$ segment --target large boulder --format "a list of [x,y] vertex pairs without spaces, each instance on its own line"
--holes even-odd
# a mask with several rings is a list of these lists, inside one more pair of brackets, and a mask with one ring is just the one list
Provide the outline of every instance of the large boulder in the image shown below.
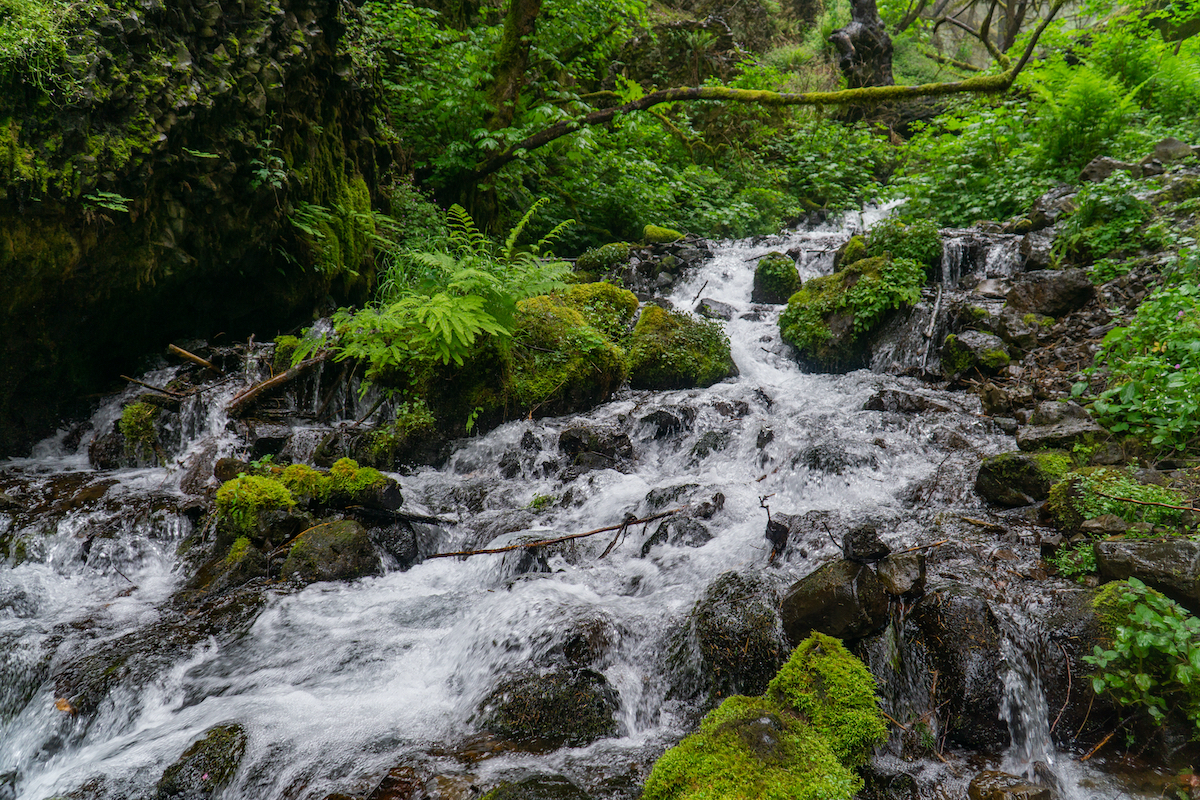
[[616,733],[617,695],[603,675],[593,670],[568,667],[558,667],[545,671],[527,671],[513,674],[502,680],[479,706],[479,725],[491,733],[524,749],[541,750],[566,746],[579,747]]
[[799,642],[815,631],[842,639],[860,638],[880,630],[886,624],[889,600],[874,571],[869,566],[846,560],[838,560],[824,565],[795,583],[787,590],[781,608],[782,625],[788,638],[793,643]]
[[220,795],[232,781],[244,755],[248,739],[247,733],[240,724],[220,725],[208,730],[203,738],[189,747],[176,762],[165,770],[155,788],[156,800],[203,800]]
[[1074,402],[1043,401],[1035,409],[1030,419],[1030,424],[1019,429],[1016,438],[1018,446],[1023,451],[1054,449],[1068,449],[1076,443],[1107,436],[1107,432],[1095,422],[1087,411]]
[[1094,546],[1098,572],[1103,580],[1121,580],[1134,577],[1180,603],[1195,613],[1200,613],[1200,541],[1181,537],[1159,537],[1148,539],[1126,539],[1097,542]]
[[736,374],[736,367],[731,357],[728,340],[718,323],[667,310],[654,304],[644,307],[633,332],[629,350],[629,369],[630,383],[634,388],[665,389],[704,387]]
[[752,302],[778,304],[786,303],[791,295],[800,287],[801,281],[793,258],[778,252],[772,252],[760,259],[757,263],[755,271],[751,296]]
[[778,593],[770,582],[755,574],[728,572],[715,579],[691,612],[690,627],[699,651],[703,679],[714,696],[761,694],[786,657],[788,649],[783,639],[780,620]]
[[1011,507],[1023,506],[1046,499],[1054,482],[1071,469],[1071,458],[1061,450],[1037,453],[1011,452],[986,457],[981,464],[975,483],[975,490],[986,500],[994,504]]
[[381,573],[381,561],[364,527],[355,520],[342,520],[316,526],[301,533],[292,544],[280,571],[281,577],[308,582],[342,580],[349,580]]
[[947,334],[941,348],[940,355],[943,371],[947,377],[954,377],[976,371],[985,374],[992,374],[1006,366],[1012,361],[1003,340],[996,335],[977,331],[965,331],[958,334]]
[[1009,307],[1018,311],[1035,313],[1053,317],[1058,317],[1081,308],[1095,296],[1095,287],[1083,269],[1063,270],[1044,270],[1025,273],[1007,295],[1006,302]]

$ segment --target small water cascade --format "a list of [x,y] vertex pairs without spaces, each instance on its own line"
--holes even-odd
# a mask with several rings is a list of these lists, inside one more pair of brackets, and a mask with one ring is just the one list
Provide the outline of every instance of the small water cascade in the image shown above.
[[[762,576],[780,590],[838,554],[823,526],[872,522],[895,550],[967,537],[962,519],[991,519],[970,487],[980,456],[1012,448],[1012,441],[979,413],[977,400],[903,374],[923,371],[943,304],[933,288],[917,312],[894,323],[877,372],[813,375],[798,368],[777,327],[781,307],[750,303],[754,260],[772,250],[795,251],[803,279],[830,271],[834,253],[851,230],[833,227],[717,246],[712,259],[676,284],[669,299],[679,309],[707,296],[734,308],[726,327],[740,375],[704,390],[625,391],[600,408],[568,417],[519,420],[455,443],[446,465],[397,476],[409,511],[450,521],[414,526],[420,556],[583,531],[660,511],[664,502],[698,505],[722,497],[709,517],[692,519],[684,532],[633,529],[602,559],[606,537],[584,538],[549,551],[536,564],[510,555],[428,560],[349,583],[264,586],[251,602],[188,616],[177,607],[188,580],[178,548],[204,523],[195,488],[212,478],[196,470],[221,456],[250,456],[223,404],[259,376],[269,350],[253,350],[239,372],[184,400],[162,464],[100,471],[88,466],[88,445],[108,432],[137,387],[103,404],[90,420],[0,467],[0,657],[0,797],[37,800],[85,787],[85,798],[149,797],[164,767],[212,726],[237,721],[248,730],[247,752],[226,797],[320,799],[333,792],[367,795],[397,765],[415,765],[436,777],[430,795],[449,799],[533,773],[564,775],[596,798],[631,799],[657,755],[688,732],[703,708],[679,690],[667,654],[705,588],[730,569]],[[616,733],[585,746],[530,753],[499,748],[479,732],[481,703],[504,677],[558,663],[581,636],[589,669],[602,676],[616,698]],[[1022,774],[1040,760],[1068,779],[1047,735],[1049,710],[1038,698],[1037,662],[1015,634],[1025,627],[1014,618],[1004,665],[1006,710],[1014,744],[999,766]],[[943,733],[928,702],[930,671],[905,642],[902,612],[871,662],[899,719],[925,718],[934,748]],[[627,433],[634,455],[618,469],[563,471],[556,443],[566,429],[582,425]],[[373,400],[346,393],[331,399],[301,390],[286,425],[286,458],[309,459],[325,431],[315,420],[324,405],[350,423],[366,413]],[[56,678],[96,653],[122,656],[87,710],[58,704]],[[947,259],[948,293],[967,273],[1012,274],[1012,239],[978,248],[965,244]],[[921,796],[943,797],[943,785],[961,789],[968,766],[949,750],[943,758],[880,755],[924,776]],[[823,521],[808,534],[798,527],[781,559],[769,564],[762,497],[774,512]],[[924,399],[939,410],[923,415],[866,410],[867,400],[884,389]],[[154,386],[171,381],[167,368],[141,377]],[[225,622],[206,628],[209,612]]]

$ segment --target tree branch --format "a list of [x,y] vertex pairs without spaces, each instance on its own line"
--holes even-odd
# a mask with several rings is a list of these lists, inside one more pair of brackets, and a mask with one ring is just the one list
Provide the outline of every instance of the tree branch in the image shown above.
[[440,553],[428,556],[426,560],[458,556],[469,556],[483,554],[493,554],[554,544],[594,535],[600,533],[625,529],[634,525],[648,523],[664,517],[679,513],[684,508],[677,508],[641,519],[628,519],[619,524],[600,528],[582,533],[572,534],[554,538],[530,542],[525,542],[497,548]]

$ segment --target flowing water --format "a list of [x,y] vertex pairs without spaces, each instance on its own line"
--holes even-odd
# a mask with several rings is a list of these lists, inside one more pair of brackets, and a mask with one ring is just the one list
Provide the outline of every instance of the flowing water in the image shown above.
[[[421,554],[580,532],[657,512],[663,495],[691,504],[723,494],[724,507],[701,525],[701,535],[675,543],[647,543],[655,527],[633,529],[603,558],[609,533],[554,550],[538,573],[510,554],[428,560],[375,577],[271,592],[241,636],[200,635],[165,659],[131,655],[126,671],[90,714],[56,709],[55,671],[100,644],[172,619],[168,601],[186,581],[175,549],[198,525],[180,487],[188,460],[203,449],[230,456],[240,448],[219,402],[253,379],[249,373],[186,401],[168,466],[95,473],[86,464],[88,434],[50,439],[31,458],[12,460],[1,472],[14,499],[35,515],[0,509],[0,540],[10,549],[0,575],[0,771],[0,796],[39,800],[88,784],[96,797],[143,796],[185,748],[211,726],[236,720],[249,731],[248,751],[226,798],[321,798],[333,792],[366,794],[393,766],[421,763],[440,776],[443,797],[467,797],[500,781],[538,772],[563,774],[598,797],[633,797],[651,762],[695,724],[697,707],[673,693],[665,653],[705,587],[729,569],[765,575],[782,588],[838,554],[824,530],[793,536],[784,557],[770,565],[764,502],[775,514],[820,512],[843,526],[871,520],[894,550],[942,539],[946,514],[988,517],[970,487],[980,456],[1013,448],[966,394],[941,391],[917,380],[864,370],[845,375],[807,374],[797,367],[777,330],[779,307],[750,304],[754,260],[770,250],[795,250],[804,279],[826,272],[848,231],[831,229],[718,245],[713,259],[675,286],[670,301],[689,309],[701,295],[730,304],[736,312],[726,326],[741,375],[704,390],[625,393],[591,412],[570,417],[517,421],[457,443],[447,466],[399,476],[407,510],[454,519],[450,524],[417,526]],[[595,665],[618,695],[618,734],[587,746],[544,753],[488,752],[478,741],[477,707],[502,676],[548,662],[568,632],[584,625],[604,632]],[[1036,761],[1054,762],[1035,663],[1014,635],[1006,647],[1006,710],[1014,741],[1001,766],[1021,775]],[[569,479],[555,467],[558,435],[576,424],[608,426],[629,434],[635,455],[628,469],[598,469]],[[902,370],[929,364],[939,292],[929,291],[921,316],[896,333],[887,361]],[[968,243],[952,247],[946,274],[1014,270],[1005,258]],[[909,414],[862,410],[880,389],[896,389],[942,405],[941,413]],[[935,775],[922,792],[935,797],[961,795],[967,770],[926,760],[905,767]],[[107,431],[134,390],[99,409],[90,430]],[[692,422],[664,434],[650,415],[660,409]],[[520,457],[520,475],[506,480],[497,465],[512,452]],[[167,370],[142,377],[157,386],[170,378]],[[92,502],[65,508],[83,489]],[[1022,629],[1015,611],[1006,624]],[[913,675],[909,694],[925,679]]]

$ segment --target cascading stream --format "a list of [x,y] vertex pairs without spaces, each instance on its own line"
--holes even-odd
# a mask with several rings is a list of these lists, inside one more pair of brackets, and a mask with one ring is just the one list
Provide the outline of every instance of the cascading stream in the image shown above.
[[[420,530],[424,550],[449,551],[583,531],[661,509],[647,498],[653,490],[672,492],[680,504],[724,494],[724,509],[704,525],[707,541],[652,544],[653,529],[632,531],[603,559],[607,535],[583,539],[550,552],[543,572],[523,573],[514,555],[431,560],[374,578],[273,593],[244,636],[225,642],[205,637],[153,675],[132,677],[114,688],[91,716],[56,710],[52,672],[96,640],[109,640],[153,624],[183,580],[172,552],[193,524],[182,514],[154,510],[156,495],[180,496],[177,467],[89,473],[79,455],[48,444],[36,458],[11,462],[5,469],[46,481],[111,479],[106,510],[69,510],[55,518],[36,553],[0,570],[0,639],[6,652],[0,702],[0,774],[10,773],[19,800],[40,800],[103,775],[111,792],[153,785],[162,769],[211,726],[237,720],[249,731],[249,748],[228,796],[320,798],[331,792],[366,792],[388,769],[415,759],[433,760],[443,773],[482,786],[531,771],[558,772],[597,792],[644,770],[695,721],[695,708],[672,696],[663,653],[704,588],[729,569],[763,573],[783,587],[837,554],[825,534],[790,543],[784,559],[769,567],[762,497],[776,513],[830,512],[848,520],[875,520],[894,549],[928,542],[938,508],[959,507],[985,515],[969,484],[978,456],[1008,448],[1004,436],[977,415],[974,400],[902,378],[862,371],[844,375],[804,374],[777,330],[780,308],[749,303],[754,261],[769,250],[798,250],[803,279],[828,271],[846,231],[833,229],[719,245],[712,260],[677,285],[670,302],[687,309],[706,296],[734,307],[727,329],[740,376],[704,390],[659,392],[627,391],[608,404],[576,417],[516,421],[458,443],[446,467],[399,477],[408,508],[458,519],[457,524]],[[505,674],[546,664],[566,631],[585,625],[603,632],[595,665],[618,694],[617,736],[541,754],[506,753],[482,760],[462,756],[478,732],[478,704]],[[595,470],[565,481],[553,467],[559,433],[578,423],[627,431],[636,450],[632,468]],[[234,450],[218,396],[188,401],[181,453],[215,447],[223,456]],[[865,400],[882,387],[934,397],[948,412],[927,416],[861,410]],[[647,418],[654,410],[694,410],[692,427],[659,439]],[[520,477],[505,480],[496,467],[503,454],[526,452]],[[833,469],[798,457],[815,447],[840,459]],[[82,559],[80,530],[90,524],[105,530]],[[121,405],[118,400],[97,412],[95,431],[110,427]],[[1014,688],[1013,717],[1024,719],[1022,711]]]

